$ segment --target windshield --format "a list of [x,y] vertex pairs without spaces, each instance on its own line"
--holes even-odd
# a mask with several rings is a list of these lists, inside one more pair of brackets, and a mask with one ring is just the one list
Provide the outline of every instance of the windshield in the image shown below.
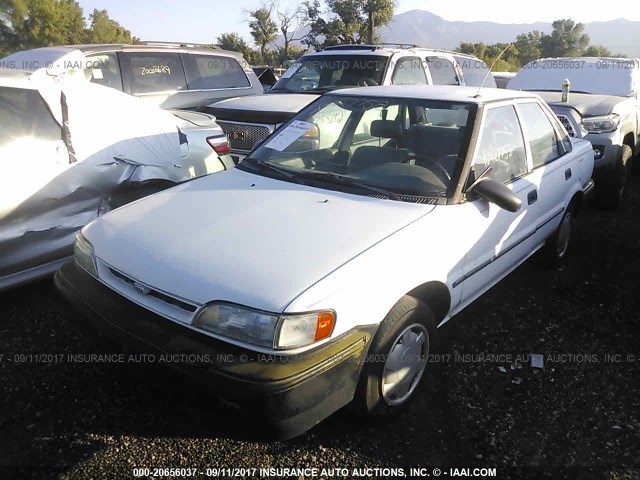
[[576,93],[584,93],[600,95],[627,96],[633,95],[634,90],[631,67],[633,60],[616,59],[596,59],[568,58],[564,59],[551,59],[537,60],[524,66],[508,84],[509,89],[536,91],[562,91],[562,85],[566,78],[570,83],[570,91]]
[[313,55],[311,56],[304,56],[288,69],[273,87],[270,92],[323,92],[338,88],[361,86],[373,86],[382,84],[383,77],[389,57],[378,55]]
[[331,189],[408,201],[424,197],[445,199],[453,193],[465,158],[476,107],[472,104],[433,100],[337,95],[326,95],[302,111],[270,137],[240,164],[239,168],[289,181]]

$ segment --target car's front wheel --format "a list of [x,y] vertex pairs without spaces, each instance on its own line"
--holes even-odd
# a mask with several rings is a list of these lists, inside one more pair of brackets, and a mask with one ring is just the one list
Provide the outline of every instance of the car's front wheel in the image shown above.
[[390,311],[380,325],[369,349],[362,371],[354,404],[360,412],[377,414],[390,413],[403,407],[413,398],[418,387],[426,372],[429,353],[434,341],[436,328],[434,316],[430,308],[422,301],[410,296],[404,296]]
[[632,167],[632,149],[627,145],[621,145],[620,153],[615,170],[610,171],[608,175],[601,175],[596,183],[595,194],[595,200],[597,205],[602,208],[612,209],[616,209],[622,206],[625,196],[626,183]]

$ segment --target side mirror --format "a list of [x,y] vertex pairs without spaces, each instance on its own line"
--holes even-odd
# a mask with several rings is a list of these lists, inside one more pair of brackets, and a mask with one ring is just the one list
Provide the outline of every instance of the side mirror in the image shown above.
[[510,212],[515,212],[519,211],[522,205],[522,201],[506,186],[502,183],[496,180],[484,177],[475,183],[470,190],[485,199]]

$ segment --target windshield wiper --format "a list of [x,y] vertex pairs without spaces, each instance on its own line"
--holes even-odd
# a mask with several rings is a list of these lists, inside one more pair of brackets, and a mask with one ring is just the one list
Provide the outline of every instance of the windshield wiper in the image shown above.
[[330,183],[358,188],[358,189],[382,195],[394,200],[400,200],[399,195],[391,191],[366,184],[358,182],[350,177],[338,175],[332,172],[310,171],[300,172],[309,177],[319,178]]
[[281,167],[268,161],[259,161],[254,158],[250,157],[246,157],[239,165],[250,165],[256,167],[260,170],[267,170],[279,174],[279,175],[288,179],[292,179],[299,175],[298,174],[289,170],[289,169]]

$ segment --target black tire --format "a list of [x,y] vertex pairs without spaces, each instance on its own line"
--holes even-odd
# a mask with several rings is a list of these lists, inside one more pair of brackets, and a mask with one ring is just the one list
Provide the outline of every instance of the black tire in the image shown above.
[[625,188],[630,172],[632,161],[632,149],[627,145],[621,145],[620,154],[615,169],[605,176],[598,178],[595,189],[595,202],[598,207],[609,209],[617,209],[621,207],[625,197]]
[[574,228],[574,224],[577,210],[572,202],[565,212],[559,226],[551,236],[546,240],[542,250],[542,257],[546,265],[552,268],[557,268],[561,266],[565,263],[570,251],[571,238]]
[[[410,402],[426,372],[428,355],[435,339],[436,325],[434,316],[430,308],[422,301],[410,296],[404,296],[392,308],[380,325],[373,339],[363,366],[353,405],[359,414],[388,414],[400,410]],[[404,376],[405,382],[399,382],[396,386],[400,385],[400,393],[383,382],[386,371],[388,379],[393,376],[391,367],[387,365],[395,360],[397,366],[399,361],[405,365],[410,365],[409,374]],[[400,338],[404,332],[412,343],[403,349],[404,341]],[[424,343],[420,346],[419,334],[424,335]],[[423,370],[418,374],[419,364],[424,362]],[[403,392],[406,385],[407,392]]]

